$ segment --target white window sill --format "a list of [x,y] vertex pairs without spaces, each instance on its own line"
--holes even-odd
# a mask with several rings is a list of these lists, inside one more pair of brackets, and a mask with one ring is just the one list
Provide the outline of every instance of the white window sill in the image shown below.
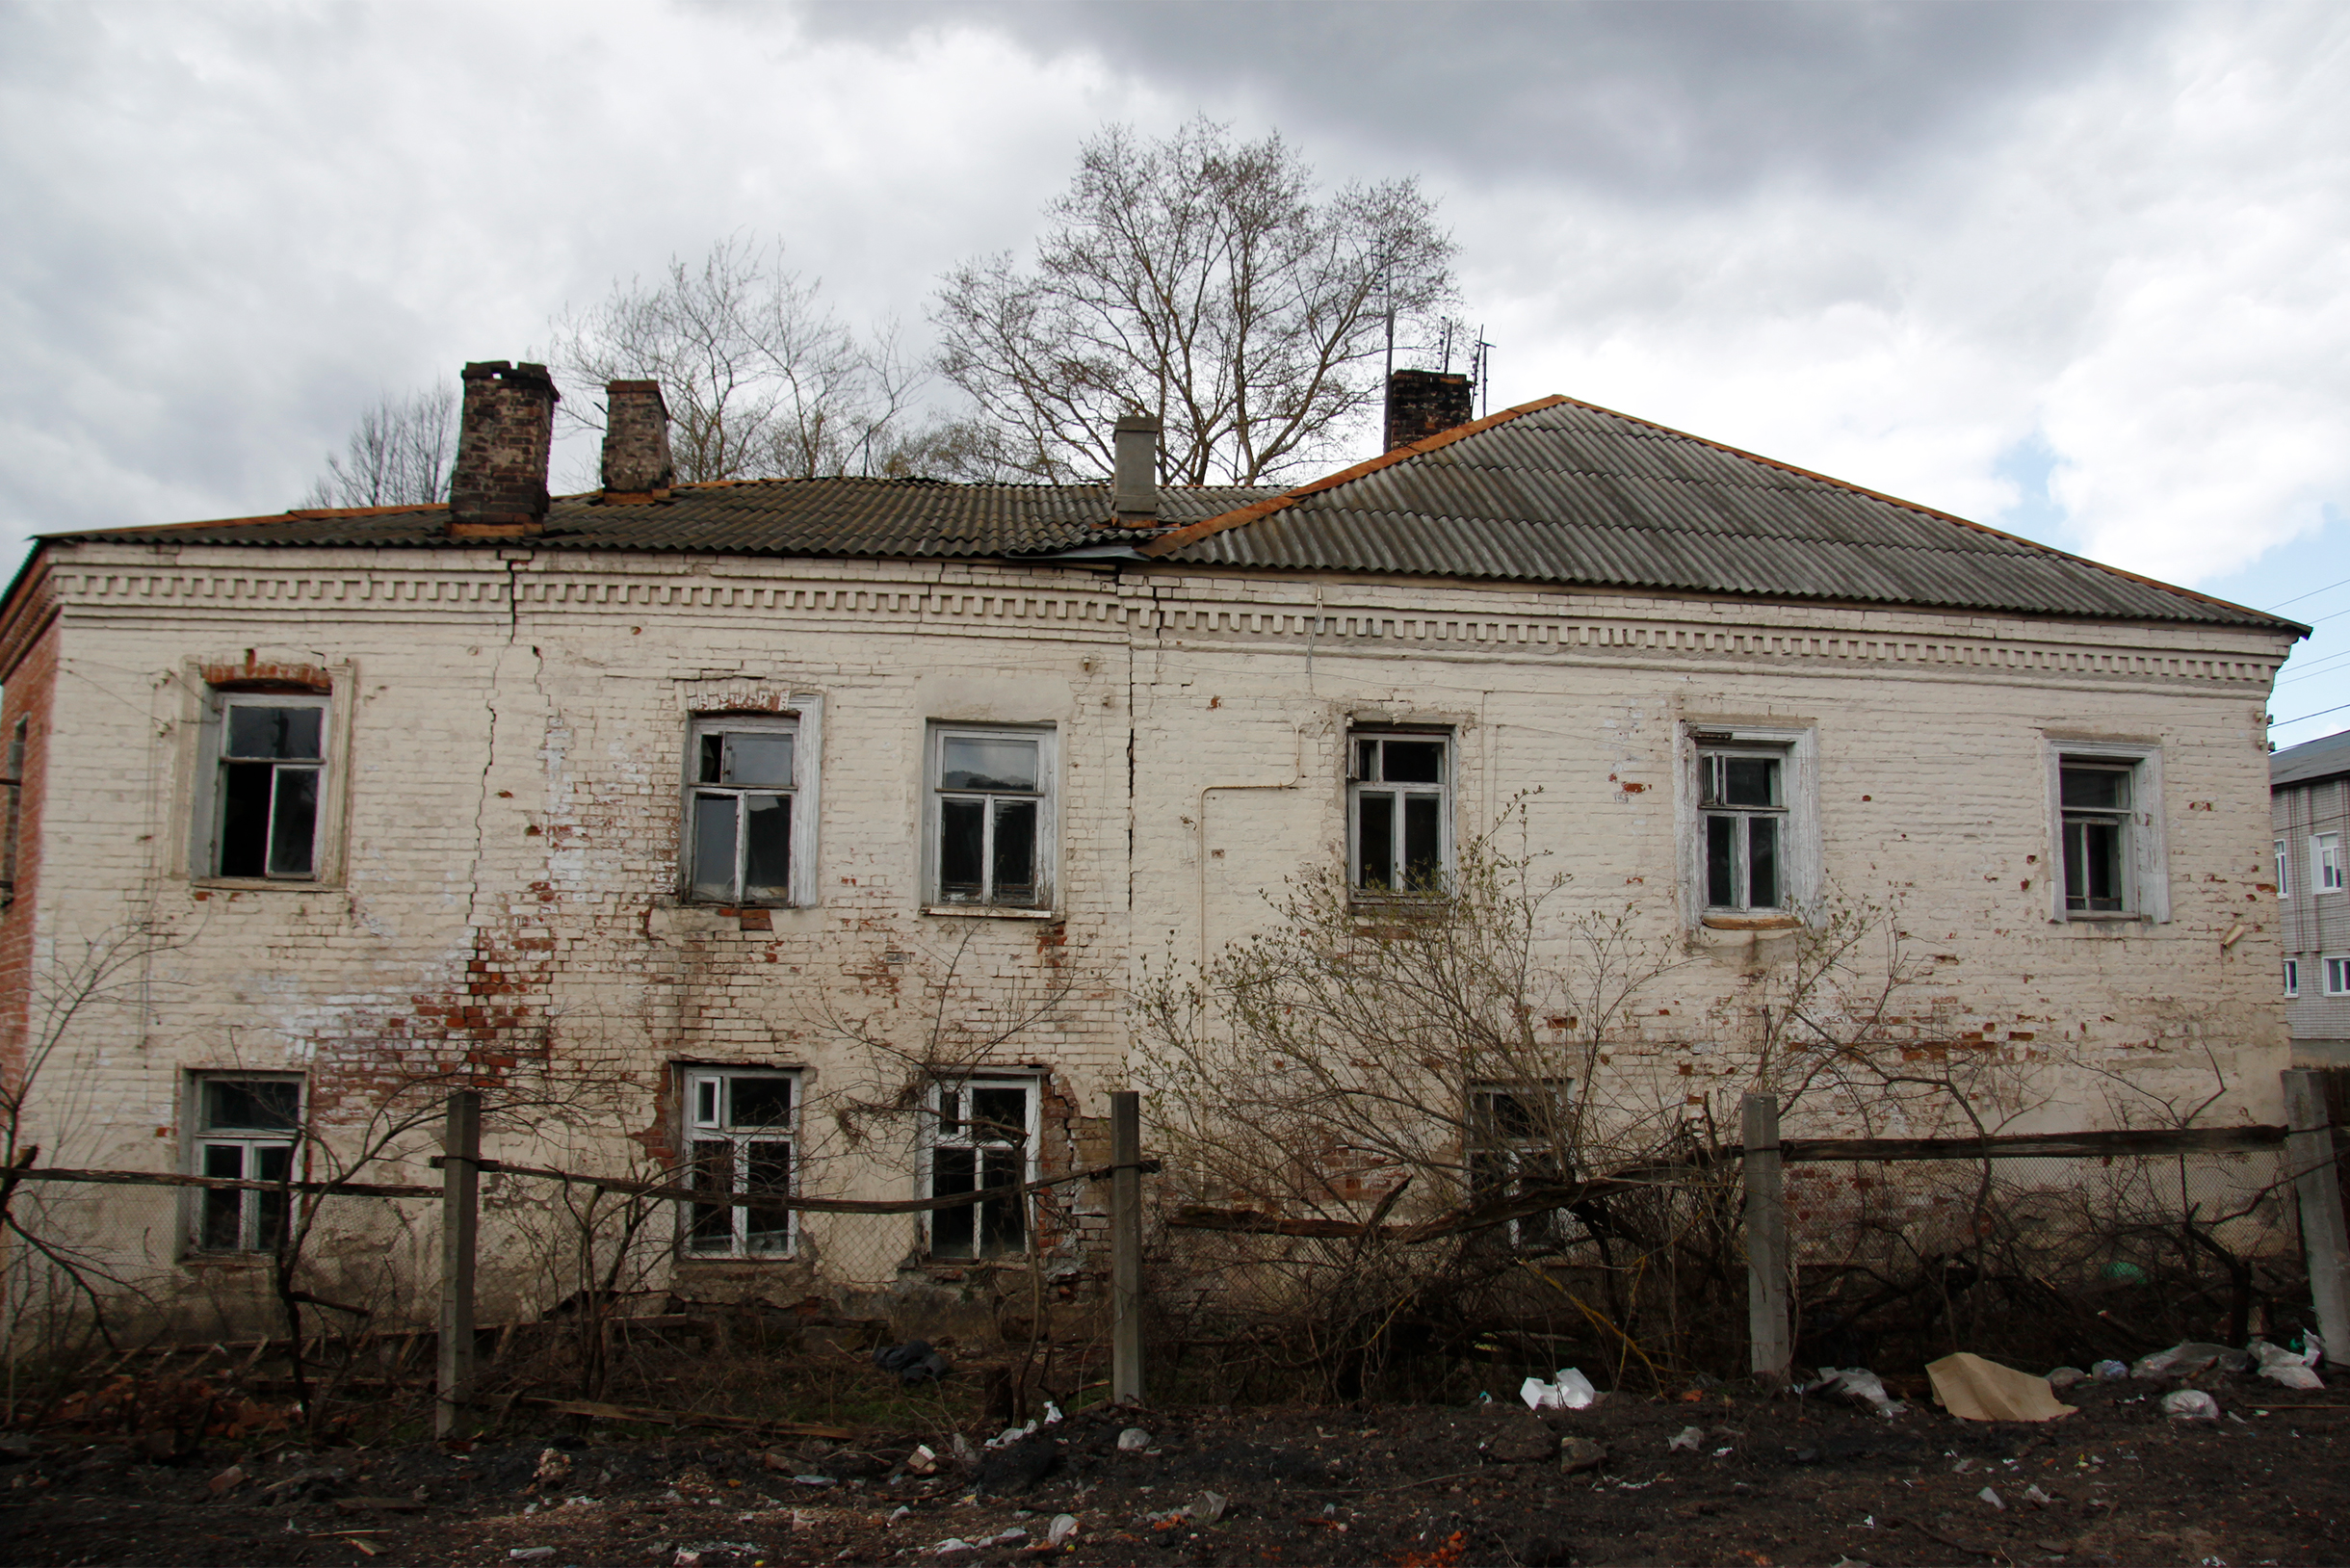
[[928,916],[1039,921],[1051,921],[1060,918],[1057,910],[978,904],[945,904],[925,906],[923,912]]
[[2152,924],[2151,917],[2141,913],[2125,911],[2105,912],[2077,912],[2068,911],[2052,923],[2065,925],[2081,924],[2085,925]]

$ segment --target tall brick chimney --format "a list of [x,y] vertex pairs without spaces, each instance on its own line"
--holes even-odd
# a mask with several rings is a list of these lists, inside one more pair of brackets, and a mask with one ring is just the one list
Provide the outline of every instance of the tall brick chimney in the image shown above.
[[1391,451],[1473,421],[1475,395],[1470,376],[1406,369],[1391,372],[1387,388],[1384,450]]
[[450,534],[454,536],[495,537],[540,533],[549,505],[547,483],[554,405],[560,397],[545,365],[490,361],[466,364],[462,373],[463,394],[457,455],[452,481]]
[[658,381],[649,379],[614,380],[607,383],[607,422],[602,454],[603,501],[607,504],[643,503],[666,498],[673,480],[674,468],[668,435],[669,415]]
[[1157,417],[1137,414],[1120,417],[1113,430],[1112,509],[1116,524],[1129,527],[1154,527],[1161,521],[1157,468],[1162,423]]

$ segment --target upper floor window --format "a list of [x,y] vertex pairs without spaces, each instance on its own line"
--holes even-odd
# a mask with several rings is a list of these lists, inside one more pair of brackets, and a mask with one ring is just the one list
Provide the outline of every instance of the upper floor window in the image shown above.
[[[302,1082],[297,1075],[199,1073],[192,1083],[196,1131],[191,1147],[192,1174],[243,1181],[284,1182],[292,1178],[302,1119]],[[198,1190],[193,1207],[192,1241],[197,1250],[216,1252],[273,1252],[288,1235],[294,1199],[291,1191],[211,1188]]]
[[1003,728],[936,723],[930,733],[930,844],[933,895],[938,904],[1045,908],[1052,903],[1049,871],[1054,831],[1053,731],[1041,728]]
[[307,880],[317,876],[326,741],[327,698],[313,695],[225,693],[217,697],[217,740],[206,874],[236,878]]
[[2341,891],[2344,885],[2344,870],[2339,833],[2325,833],[2312,836],[2311,842],[2311,876],[2312,892],[2318,894]]
[[2350,996],[2350,956],[2329,955],[2322,958],[2324,994],[2330,997]]
[[[797,1104],[797,1074],[780,1069],[691,1069],[683,1072],[691,1189],[716,1197],[768,1193],[787,1196],[793,1191]],[[795,1244],[794,1212],[698,1199],[688,1205],[686,1249],[692,1256],[744,1257],[790,1254]]]
[[1453,765],[1451,737],[1442,733],[1356,731],[1351,735],[1348,782],[1349,875],[1352,887],[1370,894],[1404,894],[1436,888],[1450,872],[1453,846],[1451,816]]
[[1703,877],[1707,909],[1734,912],[1782,909],[1789,905],[1787,747],[1701,745],[1698,753]]
[[813,902],[813,706],[792,716],[723,716],[696,719],[691,726],[686,806],[685,883],[691,899],[730,905],[779,905]]
[[2297,998],[2299,994],[2299,978],[2297,958],[2288,957],[2284,960],[2283,968],[2284,983],[2284,993],[2286,998]]
[[986,1258],[1023,1253],[1028,1247],[1030,1199],[1020,1189],[1035,1177],[1037,1082],[1031,1077],[983,1077],[935,1084],[931,1090],[934,1118],[928,1148],[928,1195],[935,1198],[1004,1189],[1002,1195],[929,1213],[930,1255],[941,1258]]
[[2134,909],[2132,835],[2134,769],[2131,765],[2067,758],[2059,771],[2065,904],[2068,913],[2128,913]]
[[2289,857],[2286,841],[2281,838],[2274,841],[2275,890],[2280,900],[2288,897],[2290,892],[2289,881]]

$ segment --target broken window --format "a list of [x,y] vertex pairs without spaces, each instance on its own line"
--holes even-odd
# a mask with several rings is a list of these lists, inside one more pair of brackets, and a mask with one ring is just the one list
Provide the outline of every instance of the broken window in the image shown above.
[[2130,763],[2067,758],[2061,764],[2059,780],[2065,903],[2069,915],[2133,912],[2133,791],[2135,768]]
[[686,808],[685,881],[692,900],[729,905],[779,905],[795,902],[796,865],[801,851],[795,841],[805,824],[796,820],[803,807],[798,781],[803,768],[798,719],[747,717],[697,719],[692,728]]
[[304,880],[316,876],[327,715],[326,698],[306,695],[224,693],[220,696],[209,874],[224,877]]
[[1438,890],[1451,868],[1451,746],[1449,735],[1425,733],[1381,733],[1358,731],[1349,736],[1349,869],[1352,887],[1366,893],[1391,895]]
[[936,903],[1044,908],[1051,903],[1048,866],[1052,838],[1051,731],[1034,729],[991,729],[940,725],[932,728],[932,844]]
[[1738,913],[1785,909],[1790,902],[1788,874],[1789,833],[1786,748],[1701,746],[1698,753],[1701,861],[1705,904],[1709,910]]
[[[1545,1083],[1473,1087],[1469,1094],[1466,1152],[1471,1197],[1475,1204],[1504,1202],[1573,1179],[1572,1163],[1567,1154],[1568,1137],[1566,1085]],[[1562,1210],[1550,1210],[1510,1220],[1504,1230],[1512,1245],[1524,1248],[1554,1248],[1565,1242],[1570,1216]]]
[[[693,1069],[684,1072],[690,1189],[712,1198],[761,1193],[789,1195],[793,1192],[798,1080],[794,1072],[763,1069]],[[796,1242],[793,1212],[697,1199],[686,1205],[686,1252],[696,1257],[749,1257],[790,1255]]]
[[978,1259],[1021,1254],[1028,1246],[1030,1200],[1019,1189],[1034,1177],[1036,1082],[1026,1078],[977,1078],[934,1085],[931,1091],[932,1124],[928,1156],[930,1197],[1002,1189],[1003,1195],[929,1213],[930,1255],[946,1259]]
[[2311,843],[2311,879],[2312,893],[2319,894],[2341,891],[2344,885],[2344,870],[2339,833],[2313,834]]
[[[290,1075],[257,1076],[203,1073],[195,1077],[193,1096],[196,1132],[192,1150],[193,1174],[244,1181],[285,1182],[294,1176],[295,1154],[301,1127],[301,1080]],[[273,1252],[283,1242],[292,1219],[292,1191],[208,1188],[195,1193],[191,1241],[197,1250],[208,1252]]]

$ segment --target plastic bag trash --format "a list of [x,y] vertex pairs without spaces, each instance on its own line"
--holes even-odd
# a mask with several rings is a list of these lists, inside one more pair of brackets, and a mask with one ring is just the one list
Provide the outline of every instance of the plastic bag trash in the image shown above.
[[1152,1436],[1147,1430],[1137,1427],[1128,1427],[1121,1431],[1117,1440],[1117,1447],[1120,1451],[1137,1451],[1147,1449],[1152,1441]]
[[2117,1360],[2107,1359],[2096,1362],[2089,1371],[2092,1378],[2102,1381],[2121,1380],[2128,1375],[2129,1370],[2127,1365]]
[[2230,1372],[2247,1371],[2253,1363],[2250,1353],[2224,1346],[2201,1342],[2183,1342],[2179,1345],[2142,1357],[2130,1367],[2130,1375],[2141,1378],[2185,1378],[2214,1366]]
[[1877,1375],[1866,1368],[1838,1369],[1822,1367],[1816,1380],[1801,1389],[1804,1394],[1823,1393],[1867,1406],[1889,1418],[1903,1414],[1908,1407],[1890,1397]]
[[2321,1364],[2325,1356],[2325,1346],[2319,1335],[2314,1330],[2305,1330],[2303,1336],[2304,1347],[2303,1354],[2308,1364],[2313,1368]]
[[1668,1441],[1668,1451],[1684,1450],[1694,1452],[1699,1447],[1704,1435],[1703,1429],[1696,1426],[1687,1426]]
[[897,1524],[911,1516],[912,1511],[909,1506],[901,1505],[888,1516],[887,1525],[893,1527]]
[[1031,1421],[1023,1425],[1007,1427],[996,1437],[988,1440],[984,1446],[991,1450],[1004,1448],[1019,1442],[1038,1430],[1038,1422]]
[[2086,1379],[2089,1374],[2076,1368],[2067,1366],[2054,1369],[2046,1376],[2052,1391],[2061,1392]]
[[555,1548],[548,1546],[509,1549],[509,1560],[538,1560],[555,1555]]
[[1520,1392],[1521,1398],[1531,1409],[1583,1409],[1596,1402],[1598,1392],[1588,1378],[1577,1369],[1558,1369],[1554,1380],[1549,1382],[1530,1376],[1525,1379]]
[[1194,1520],[1201,1523],[1212,1524],[1218,1522],[1228,1508],[1228,1499],[1222,1495],[1210,1491],[1203,1491],[1198,1498],[1184,1510]]
[[2023,1495],[2024,1500],[2041,1507],[2052,1506],[2055,1500],[2036,1484],[2027,1486]]
[[1047,1400],[1045,1408],[1046,1413],[1043,1419],[1043,1424],[1048,1425],[1060,1423],[1064,1418],[1063,1413],[1055,1401]]
[[2005,1505],[2004,1502],[1993,1487],[1987,1485],[1978,1492],[1977,1497],[1998,1510],[2004,1511]]
[[2160,1401],[2160,1407],[2167,1416],[2179,1420],[2216,1420],[2221,1412],[2217,1402],[2209,1394],[2200,1390],[2182,1389],[2164,1396]]
[[2046,1421],[2072,1414],[2076,1408],[2057,1401],[2047,1379],[1961,1351],[1930,1363],[1926,1368],[1936,1398],[1951,1415],[1966,1421]]
[[986,1544],[995,1547],[1015,1546],[1028,1540],[1028,1530],[1013,1526],[1001,1531]]
[[2326,1386],[2310,1366],[2312,1352],[2306,1350],[2298,1354],[2256,1337],[2248,1342],[2247,1348],[2255,1358],[2261,1377],[2291,1389],[2319,1389]]
[[913,1385],[942,1379],[952,1369],[927,1341],[914,1340],[898,1346],[878,1347],[873,1353],[874,1364],[884,1372],[897,1375],[904,1384]]
[[950,1538],[940,1542],[930,1549],[930,1555],[943,1556],[958,1553],[967,1553],[978,1552],[979,1548],[969,1542],[959,1538]]
[[1048,1528],[1048,1543],[1058,1547],[1080,1529],[1080,1522],[1074,1515],[1063,1513],[1054,1517]]

